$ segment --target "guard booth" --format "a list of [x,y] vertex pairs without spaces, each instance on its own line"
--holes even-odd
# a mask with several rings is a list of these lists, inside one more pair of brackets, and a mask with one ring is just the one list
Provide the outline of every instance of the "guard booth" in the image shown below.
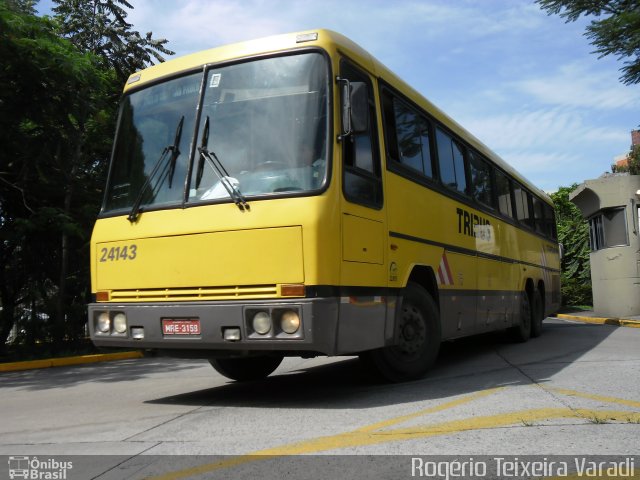
[[594,311],[597,315],[611,317],[626,317],[640,315],[640,237],[639,233],[640,213],[639,207],[640,195],[640,175],[615,174],[593,180],[587,180],[570,194],[570,199],[580,210],[589,223],[591,252],[590,257]]

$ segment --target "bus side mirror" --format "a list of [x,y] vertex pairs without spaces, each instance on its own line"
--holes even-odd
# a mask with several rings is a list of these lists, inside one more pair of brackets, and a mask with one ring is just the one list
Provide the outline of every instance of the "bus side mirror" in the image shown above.
[[368,130],[369,113],[368,104],[368,96],[367,85],[363,82],[351,82],[347,79],[337,77],[337,82],[341,84],[341,96],[342,102],[341,106],[342,124],[342,131],[338,139],[341,140],[354,133],[362,133]]
[[564,246],[562,243],[559,243],[559,259],[562,260],[564,256],[565,251]]

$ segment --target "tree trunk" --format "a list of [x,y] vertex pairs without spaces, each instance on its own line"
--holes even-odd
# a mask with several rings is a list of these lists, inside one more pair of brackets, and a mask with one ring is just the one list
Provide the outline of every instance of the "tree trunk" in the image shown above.
[[[58,286],[58,294],[56,304],[56,310],[55,321],[53,330],[54,350],[57,351],[63,342],[66,329],[66,322],[65,318],[67,304],[66,299],[67,281],[69,262],[69,235],[63,230],[61,237],[61,249],[60,270]],[[80,140],[76,145],[72,163],[71,170],[69,174],[65,193],[63,210],[66,217],[71,215],[71,207],[74,190],[74,178],[77,173],[82,151]]]

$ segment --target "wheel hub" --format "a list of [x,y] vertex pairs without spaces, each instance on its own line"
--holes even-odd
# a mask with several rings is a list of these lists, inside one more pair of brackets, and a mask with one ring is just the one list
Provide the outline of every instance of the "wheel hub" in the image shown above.
[[419,311],[415,307],[409,306],[404,309],[399,328],[399,340],[398,345],[402,353],[406,355],[414,355],[422,350],[426,337],[425,321]]

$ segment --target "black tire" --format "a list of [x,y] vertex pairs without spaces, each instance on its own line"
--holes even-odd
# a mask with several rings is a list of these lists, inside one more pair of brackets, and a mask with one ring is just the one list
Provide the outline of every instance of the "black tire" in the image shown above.
[[219,358],[209,359],[210,364],[217,372],[226,377],[241,382],[262,379],[267,377],[279,366],[283,359],[283,356],[256,356],[254,357],[232,358]]
[[408,381],[422,377],[434,363],[438,355],[441,339],[440,317],[437,305],[427,291],[419,285],[410,282],[404,290],[402,302],[396,322],[396,345],[365,352],[360,355],[361,360],[378,376],[387,381],[394,382]]
[[531,336],[533,314],[531,302],[529,295],[526,291],[522,293],[522,299],[520,307],[519,324],[509,329],[508,332],[511,340],[518,343],[525,343]]
[[537,288],[534,293],[533,300],[532,311],[531,334],[531,338],[536,338],[540,336],[542,332],[542,323],[544,319],[544,309],[542,297],[540,292]]

